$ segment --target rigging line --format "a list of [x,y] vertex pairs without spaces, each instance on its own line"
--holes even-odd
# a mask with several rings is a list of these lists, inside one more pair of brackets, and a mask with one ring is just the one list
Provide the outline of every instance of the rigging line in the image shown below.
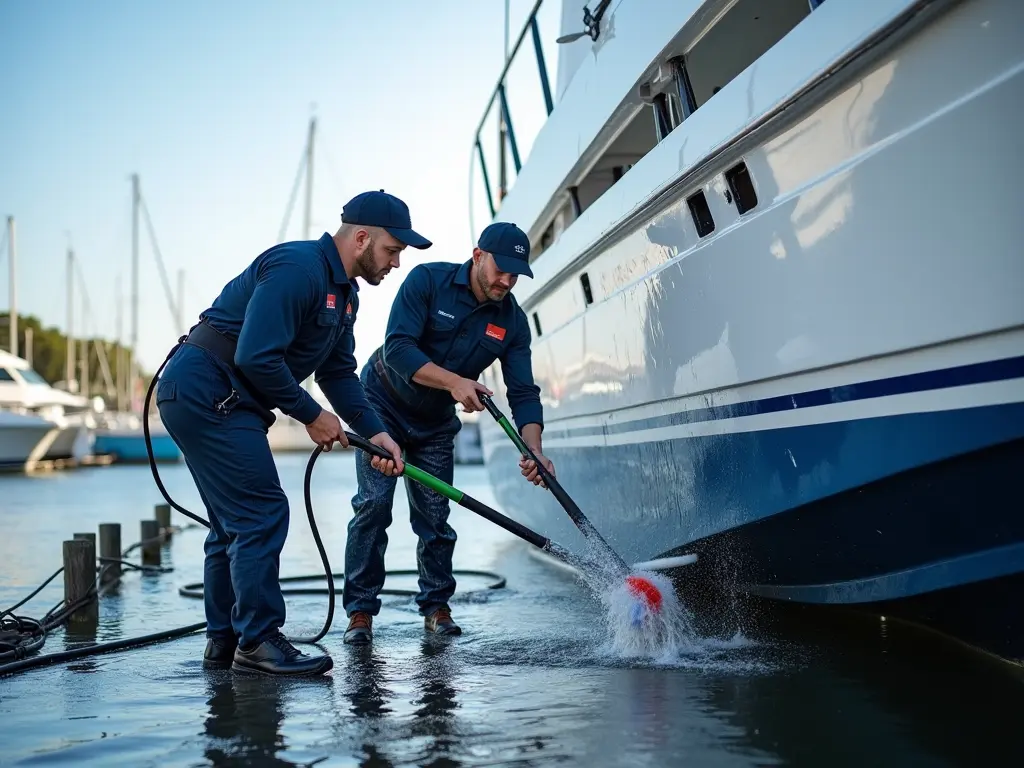
[[101,372],[108,394],[116,391],[106,354],[105,339],[99,338],[98,323],[93,315],[85,278],[81,265],[81,259],[74,259],[73,263],[83,300],[82,314],[83,318],[83,336],[88,339],[87,350],[94,349],[100,366]]
[[139,196],[140,204],[150,237],[151,243],[154,250],[159,271],[165,294],[171,314],[173,323],[179,336],[184,335],[184,329],[180,327],[179,319],[180,315],[177,310],[177,306],[175,302],[158,245],[146,202],[140,191]]
[[291,216],[297,196],[301,180],[306,167],[307,149],[305,146],[302,153],[291,193],[277,238],[278,243],[283,242]]
[[338,171],[333,159],[333,157],[326,142],[322,140],[317,145],[323,155],[325,160],[333,182],[336,186],[336,192],[341,196],[342,200],[346,199],[343,183],[341,181],[341,175]]
[[204,307],[208,306],[206,300],[202,298],[200,291],[191,280],[189,274],[186,274],[184,279],[186,291],[186,293],[196,304]]

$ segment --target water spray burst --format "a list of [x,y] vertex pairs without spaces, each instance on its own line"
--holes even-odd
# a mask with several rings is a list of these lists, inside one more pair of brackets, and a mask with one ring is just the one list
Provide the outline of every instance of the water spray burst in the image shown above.
[[633,573],[617,586],[600,595],[606,611],[610,650],[620,657],[645,657],[657,660],[672,660],[681,652],[692,648],[694,636],[688,613],[679,601],[670,580],[663,575],[652,572]]

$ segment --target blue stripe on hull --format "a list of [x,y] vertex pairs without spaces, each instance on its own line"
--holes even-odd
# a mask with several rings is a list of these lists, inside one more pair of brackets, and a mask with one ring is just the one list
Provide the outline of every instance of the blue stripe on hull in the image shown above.
[[[124,463],[149,463],[144,435],[106,435],[98,432],[95,437],[93,452],[98,455],[113,455],[117,461]],[[151,439],[154,457],[157,462],[179,462],[183,456],[177,445],[169,435],[151,435]]]
[[858,382],[846,385],[668,414],[605,426],[592,426],[561,430],[557,428],[546,430],[547,438],[578,437],[629,432],[648,429],[804,409],[837,403],[867,400],[883,397],[1014,379],[1024,377],[1024,355],[942,369]]
[[[1020,438],[1024,437],[1024,403],[865,419],[782,429],[613,446],[548,450],[563,485],[609,542],[631,563],[673,553],[698,540],[730,540],[727,555],[741,565],[750,586],[767,590],[801,586],[782,598],[829,602],[901,599],[923,588],[936,587],[1024,569],[1024,516],[1011,513],[999,496],[1017,497],[1021,462]],[[565,545],[578,549],[583,540],[554,499],[541,490],[524,489],[513,447],[501,443],[488,462],[497,497],[507,513]],[[926,481],[909,471],[947,460],[954,460]],[[971,453],[1002,444],[1018,447],[990,457],[971,457]],[[868,494],[858,490],[871,484],[884,485],[884,494]],[[847,588],[813,590],[812,585],[827,585],[848,582]]]

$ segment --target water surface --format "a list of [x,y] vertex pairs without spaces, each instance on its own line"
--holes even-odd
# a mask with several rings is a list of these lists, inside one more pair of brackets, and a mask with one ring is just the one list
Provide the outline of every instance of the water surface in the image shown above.
[[[967,766],[1024,764],[1024,749],[1015,734],[1024,713],[1024,682],[1010,670],[956,644],[892,623],[813,611],[779,612],[762,605],[741,611],[741,632],[725,628],[715,637],[691,637],[667,660],[623,658],[611,650],[601,602],[570,574],[534,557],[525,544],[458,507],[451,520],[459,535],[455,567],[493,571],[508,579],[506,588],[490,591],[486,577],[462,577],[452,609],[465,634],[457,638],[428,638],[411,596],[389,596],[376,623],[372,649],[352,649],[340,642],[346,620],[339,604],[332,629],[320,644],[336,661],[332,674],[317,681],[253,678],[200,668],[204,638],[199,635],[0,678],[1,764],[100,766],[462,766],[527,765],[702,766]],[[61,542],[77,531],[95,531],[100,522],[121,522],[124,547],[139,539],[139,523],[161,499],[147,468],[113,466],[28,477],[0,476],[0,609],[18,601],[60,565]],[[82,638],[55,631],[42,650],[50,653],[77,643],[118,639],[202,621],[202,602],[178,595],[180,585],[201,580],[204,529],[182,531],[162,552],[171,574],[127,574],[118,593],[103,598],[98,629]],[[351,454],[331,453],[320,458],[313,480],[313,504],[334,571],[340,571],[354,481]],[[281,477],[293,503],[291,530],[282,558],[282,575],[317,574],[322,570],[301,502],[305,455],[279,456]],[[415,540],[409,527],[406,497],[400,485],[386,560],[389,569],[415,568]],[[289,596],[287,634],[314,634],[323,624],[328,600],[320,596]],[[185,467],[167,467],[161,473],[172,497],[206,516]],[[493,503],[482,467],[458,467],[455,484],[486,503]],[[18,613],[38,617],[63,596],[60,577]],[[392,577],[387,588],[415,588],[414,577]],[[544,492],[524,484],[524,494]]]

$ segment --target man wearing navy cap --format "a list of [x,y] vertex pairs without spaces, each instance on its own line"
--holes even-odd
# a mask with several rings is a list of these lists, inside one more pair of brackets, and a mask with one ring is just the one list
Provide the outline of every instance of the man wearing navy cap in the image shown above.
[[[372,354],[360,375],[368,397],[389,430],[404,447],[406,460],[451,484],[453,480],[454,438],[462,426],[453,407],[457,401],[468,411],[484,411],[478,392],[493,393],[475,379],[496,360],[500,360],[512,416],[522,436],[550,472],[555,469],[541,451],[542,408],[532,372],[529,323],[510,291],[520,275],[533,276],[529,264],[530,243],[525,233],[512,223],[495,223],[483,230],[471,259],[462,264],[440,262],[417,265],[402,283],[392,307],[383,346]],[[360,451],[356,458],[358,491],[353,500],[354,515],[348,526],[343,603],[350,620],[344,642],[363,645],[372,641],[372,619],[382,606],[378,598],[385,579],[384,558],[397,478],[371,472],[369,460]],[[412,528],[420,539],[417,551],[420,590],[416,599],[428,633],[461,634],[447,604],[455,590],[451,561],[457,536],[447,522],[450,504],[443,496],[407,480]],[[521,473],[534,484],[542,482],[533,460],[520,460]]]
[[171,354],[156,389],[156,402],[164,425],[182,451],[210,517],[203,582],[208,639],[203,665],[276,675],[322,674],[334,666],[330,656],[307,656],[290,644],[280,630],[287,616],[279,580],[279,559],[289,524],[289,503],[282,489],[267,437],[276,409],[305,424],[312,441],[329,451],[335,441],[349,447],[338,416],[322,408],[299,383],[312,374],[330,403],[354,431],[390,453],[394,460],[375,459],[366,465],[392,478],[403,470],[400,450],[368,401],[355,371],[353,327],[359,307],[357,277],[375,286],[398,264],[405,246],[426,249],[432,244],[412,229],[406,203],[382,191],[359,194],[343,207],[341,228],[333,236],[325,232],[318,240],[281,243],[264,252],[227,285]]

